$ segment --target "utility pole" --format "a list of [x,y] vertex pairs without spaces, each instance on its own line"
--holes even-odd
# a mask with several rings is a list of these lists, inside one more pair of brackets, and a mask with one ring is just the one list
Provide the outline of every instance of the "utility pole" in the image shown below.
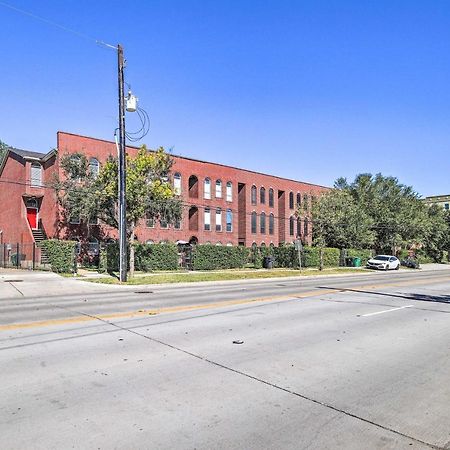
[[119,180],[118,196],[119,210],[119,215],[118,219],[119,225],[119,278],[121,282],[127,282],[127,237],[126,214],[126,165],[125,142],[125,105],[124,82],[124,65],[123,48],[120,44],[117,46],[118,56],[118,73],[119,107],[119,153],[118,157],[119,163],[119,172],[118,176]]

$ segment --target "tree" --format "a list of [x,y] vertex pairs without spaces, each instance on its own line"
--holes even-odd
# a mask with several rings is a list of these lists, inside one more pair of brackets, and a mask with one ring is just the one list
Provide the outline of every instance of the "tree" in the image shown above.
[[[175,197],[175,193],[169,179],[169,175],[172,164],[172,158],[161,148],[154,152],[148,151],[144,145],[139,151],[135,158],[127,156],[126,200],[127,204],[127,235],[130,251],[130,276],[134,275],[134,253],[135,229],[142,218],[163,219],[169,224],[180,220],[182,211],[181,201]],[[60,204],[62,208],[66,224],[70,217],[78,217],[85,222],[95,218],[114,229],[118,229],[118,163],[117,158],[110,157],[101,168],[98,174],[91,170],[87,158],[82,154],[63,155],[60,163],[64,175],[63,179],[56,179],[53,184]]]
[[341,178],[336,181],[335,186],[351,195],[355,203],[372,221],[373,230],[375,234],[374,247],[377,251],[390,251],[394,254],[397,247],[422,242],[427,232],[427,220],[426,207],[412,187],[400,184],[396,177],[386,177],[380,174],[374,176],[370,174],[359,174],[350,185],[345,178]]
[[440,205],[432,204],[427,209],[427,229],[423,241],[423,248],[426,254],[434,259],[435,262],[441,262],[442,260],[444,250],[448,250],[450,241],[449,239],[450,231],[450,215],[448,211],[446,212]]
[[3,160],[6,156],[7,151],[9,147],[9,146],[0,140],[0,166],[3,162]]
[[372,229],[373,221],[363,209],[361,209],[349,192],[339,189],[334,189],[324,194],[312,203],[313,241],[316,246],[321,247],[333,247],[341,249],[352,248],[366,248],[372,246],[376,235]]

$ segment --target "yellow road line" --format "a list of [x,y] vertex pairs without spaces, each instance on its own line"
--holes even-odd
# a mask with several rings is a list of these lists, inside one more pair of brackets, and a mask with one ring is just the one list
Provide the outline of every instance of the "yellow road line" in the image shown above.
[[165,313],[170,313],[185,312],[206,309],[211,309],[230,306],[261,302],[281,301],[290,300],[296,298],[300,299],[330,294],[335,294],[339,293],[365,289],[376,289],[386,287],[392,287],[415,284],[429,284],[433,282],[444,280],[449,280],[449,277],[441,277],[430,280],[422,280],[387,283],[375,285],[363,285],[346,288],[323,289],[298,293],[294,293],[277,296],[254,298],[240,299],[204,304],[182,306],[164,307],[155,309],[132,311],[121,312],[91,316],[86,315],[60,319],[51,319],[43,321],[26,322],[4,325],[0,325],[0,331],[6,331],[20,329],[36,328],[49,326],[73,324],[98,320],[108,320],[112,319],[141,317]]

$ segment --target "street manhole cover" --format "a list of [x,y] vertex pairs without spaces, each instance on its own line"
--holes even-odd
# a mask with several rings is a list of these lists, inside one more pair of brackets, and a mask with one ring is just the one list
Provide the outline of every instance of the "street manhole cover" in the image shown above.
[[4,280],[5,282],[14,283],[21,282],[24,280],[17,280],[11,279],[13,280]]

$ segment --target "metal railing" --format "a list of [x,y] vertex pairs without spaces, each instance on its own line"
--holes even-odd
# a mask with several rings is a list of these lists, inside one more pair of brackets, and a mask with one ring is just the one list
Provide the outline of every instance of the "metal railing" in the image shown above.
[[49,270],[50,268],[47,257],[43,249],[34,243],[4,243],[0,245],[0,268],[11,268],[31,270]]

